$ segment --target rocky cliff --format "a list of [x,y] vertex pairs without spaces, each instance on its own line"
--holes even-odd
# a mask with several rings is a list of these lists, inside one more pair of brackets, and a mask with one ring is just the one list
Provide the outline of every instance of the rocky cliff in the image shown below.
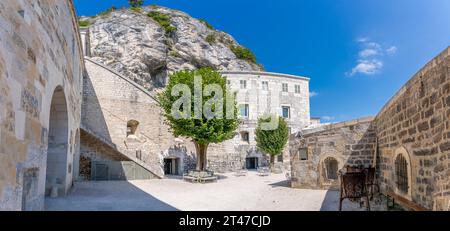
[[80,25],[89,26],[90,52],[92,59],[105,64],[150,90],[154,90],[163,86],[167,79],[168,74],[174,71],[204,67],[212,67],[218,70],[234,70],[259,71],[263,68],[256,63],[256,59],[250,51],[237,43],[232,36],[215,29],[205,21],[193,18],[186,13],[166,8],[154,6],[118,10],[113,8],[94,17],[79,17]]

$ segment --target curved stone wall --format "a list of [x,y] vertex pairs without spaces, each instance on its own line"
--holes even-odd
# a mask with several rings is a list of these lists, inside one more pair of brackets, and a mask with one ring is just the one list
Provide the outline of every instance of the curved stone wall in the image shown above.
[[49,137],[50,110],[60,110],[52,105],[52,100],[55,90],[63,91],[68,112],[58,121],[65,121],[68,134],[63,134],[68,137],[63,149],[67,152],[61,167],[65,179],[59,179],[60,183],[59,189],[64,193],[72,186],[72,173],[75,166],[73,160],[78,154],[77,136],[80,122],[83,63],[81,52],[81,45],[72,0],[64,1],[0,1],[0,210],[38,210],[43,209],[46,180],[47,160],[47,145],[52,141],[53,137]]
[[375,124],[377,128],[378,146],[378,164],[381,186],[384,191],[396,191],[396,177],[394,159],[395,150],[404,149],[408,153],[402,153],[410,156],[411,180],[411,200],[429,209],[438,210],[448,210],[450,205],[450,48],[447,49],[431,61],[410,80],[401,89],[384,107],[376,117]]

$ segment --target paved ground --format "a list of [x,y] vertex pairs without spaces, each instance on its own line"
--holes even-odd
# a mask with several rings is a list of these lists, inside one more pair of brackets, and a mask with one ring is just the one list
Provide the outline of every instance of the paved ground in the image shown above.
[[[46,210],[99,211],[133,211],[137,210],[152,211],[160,211],[183,210],[189,211],[204,210],[212,211],[229,210],[233,211],[258,210],[304,211],[337,210],[339,193],[335,191],[295,189],[289,188],[284,175],[276,174],[266,177],[257,176],[255,172],[249,172],[247,176],[237,177],[232,174],[224,174],[217,183],[201,184],[192,184],[177,178],[158,180],[132,181],[86,182],[77,182],[69,196],[55,199],[51,198],[46,199]],[[362,210],[355,204],[346,201],[344,205],[344,210]]]

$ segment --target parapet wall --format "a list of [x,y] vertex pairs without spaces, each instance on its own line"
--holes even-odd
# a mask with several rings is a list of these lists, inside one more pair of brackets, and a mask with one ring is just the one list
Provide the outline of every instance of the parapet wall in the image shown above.
[[408,168],[410,168],[409,190],[403,196],[429,209],[440,210],[448,210],[450,205],[450,81],[450,48],[448,48],[427,64],[410,80],[400,90],[383,108],[376,118],[377,135],[379,144],[378,166],[380,175],[380,181],[383,191],[396,191],[398,178],[395,171],[395,157],[399,154],[403,154],[408,161]]

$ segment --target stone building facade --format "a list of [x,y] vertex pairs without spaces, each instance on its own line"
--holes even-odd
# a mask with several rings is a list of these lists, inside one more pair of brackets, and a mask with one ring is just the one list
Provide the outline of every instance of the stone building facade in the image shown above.
[[345,166],[369,166],[373,165],[376,137],[375,130],[372,124],[373,118],[365,118],[357,120],[337,123],[315,128],[302,130],[301,132],[291,135],[289,144],[289,148],[291,156],[291,164],[292,168],[291,175],[291,186],[298,188],[327,189],[334,189],[339,187],[339,182],[338,171]]
[[[401,88],[395,96],[385,105],[372,122],[368,122],[364,127],[370,128],[370,132],[359,131],[368,135],[368,140],[372,142],[363,142],[364,146],[356,145],[342,146],[345,148],[332,148],[331,152],[338,161],[352,155],[353,151],[364,148],[368,150],[358,152],[358,157],[365,153],[362,160],[357,163],[351,159],[339,164],[338,169],[342,168],[345,164],[366,164],[370,163],[377,168],[378,182],[383,193],[392,192],[408,200],[431,210],[450,210],[450,84],[450,46],[427,64]],[[335,130],[334,125],[319,132],[310,134],[306,131],[291,137],[291,154],[293,178],[292,187],[301,187],[324,188],[318,180],[321,176],[314,175],[321,173],[319,168],[316,172],[309,170],[318,164],[309,162],[319,159],[330,152],[330,148],[326,148],[322,141],[328,142],[338,140],[349,140],[351,144],[359,141],[359,135],[348,136],[348,129]],[[300,147],[308,147],[308,161],[302,161],[298,159],[298,152]],[[374,129],[377,145],[373,145],[373,135],[372,129]],[[371,154],[376,152],[376,158]],[[351,148],[351,153],[346,147]],[[314,148],[322,145],[322,148]]]
[[43,210],[45,196],[50,193],[64,195],[72,185],[74,172],[78,171],[77,160],[79,153],[79,127],[80,123],[83,59],[76,18],[71,0],[62,1],[0,1],[0,210]]
[[[228,71],[221,72],[227,79],[229,87],[233,92],[237,92],[238,113],[242,122],[239,127],[235,138],[222,144],[224,150],[213,152],[209,160],[209,165],[213,168],[217,168],[214,166],[222,166],[221,169],[228,164],[226,170],[231,171],[236,169],[245,168],[252,169],[266,164],[268,158],[256,148],[255,131],[257,127],[258,118],[268,113],[283,116],[286,120],[290,129],[290,133],[294,133],[304,128],[310,124],[309,87],[309,79],[305,77],[274,73],[264,72]],[[289,169],[289,155],[287,147],[283,154],[275,160]],[[219,153],[227,153],[227,159],[220,158]]]

